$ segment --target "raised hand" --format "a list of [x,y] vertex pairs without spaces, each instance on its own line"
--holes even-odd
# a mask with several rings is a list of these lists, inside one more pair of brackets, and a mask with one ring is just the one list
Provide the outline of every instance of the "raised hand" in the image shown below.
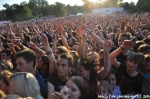
[[36,51],[38,48],[34,42],[31,46],[30,46],[32,50]]
[[115,44],[111,41],[113,40],[105,40],[105,43],[104,41],[103,46],[104,50],[110,51],[113,47],[114,45]]
[[60,24],[58,24],[56,30],[57,33],[61,34],[62,33],[64,29],[62,25]]
[[68,99],[68,95],[69,97],[68,92],[68,87],[66,86],[64,86],[60,92],[62,95],[63,99]]
[[39,39],[40,42],[44,45],[48,44],[48,39],[46,35],[44,34],[43,33]]
[[77,29],[76,34],[77,32],[77,37],[81,39],[83,38],[83,35],[85,31],[85,28],[83,27],[79,27],[81,28]]
[[[55,93],[52,93],[48,99],[63,99],[62,94],[58,92],[53,92]],[[68,99],[68,98],[67,97],[67,99]]]
[[123,44],[120,46],[124,49],[128,49],[133,47],[134,42],[134,38],[130,39],[132,40],[124,40]]

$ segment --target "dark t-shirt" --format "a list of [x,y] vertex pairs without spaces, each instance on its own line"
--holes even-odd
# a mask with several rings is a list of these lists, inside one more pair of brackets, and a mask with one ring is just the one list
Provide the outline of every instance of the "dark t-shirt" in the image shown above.
[[[126,64],[127,58],[127,56],[131,54],[132,53],[134,52],[131,50],[130,49],[130,53],[128,55],[124,55],[121,53],[116,57],[117,61],[118,61],[122,64]],[[110,52],[111,53],[118,48],[114,46]]]
[[142,88],[143,77],[139,72],[135,77],[131,77],[127,72],[126,70],[126,66],[121,64],[119,67],[118,69],[117,67],[117,71],[119,75],[118,74],[119,78],[119,82],[120,88],[122,95],[124,95],[128,94],[132,92],[135,92],[135,94],[141,94]]
[[68,81],[64,82],[58,77],[57,72],[55,72],[55,73],[48,77],[47,81],[49,82],[54,86],[55,90],[55,91],[60,92],[63,87],[66,83]]

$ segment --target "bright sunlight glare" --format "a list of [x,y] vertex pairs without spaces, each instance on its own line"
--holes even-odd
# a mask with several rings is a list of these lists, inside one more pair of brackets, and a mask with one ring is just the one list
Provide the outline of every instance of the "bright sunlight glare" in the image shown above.
[[95,2],[102,2],[107,0],[89,0],[89,1],[97,3]]

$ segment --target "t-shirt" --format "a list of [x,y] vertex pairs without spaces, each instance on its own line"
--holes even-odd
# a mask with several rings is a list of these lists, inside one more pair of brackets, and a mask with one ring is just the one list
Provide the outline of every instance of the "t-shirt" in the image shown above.
[[35,76],[38,81],[40,88],[41,95],[42,95],[44,99],[47,99],[47,89],[48,91],[47,87],[47,83],[45,79],[39,74],[38,70],[36,70],[36,75]]
[[130,94],[128,93],[135,92],[135,94],[140,94],[142,90],[143,76],[139,73],[134,77],[132,77],[128,74],[126,70],[126,65],[125,67],[122,63],[117,69],[119,80],[120,89],[122,94],[123,95]]
[[[118,61],[122,64],[126,64],[127,58],[127,56],[131,54],[133,51],[130,50],[130,53],[128,55],[124,55],[121,53],[116,57],[117,61]],[[114,46],[110,52],[112,52],[118,48]]]
[[48,77],[47,81],[49,82],[54,86],[55,90],[55,91],[60,92],[63,87],[66,83],[68,81],[64,82],[58,77],[57,72],[55,72],[55,73]]

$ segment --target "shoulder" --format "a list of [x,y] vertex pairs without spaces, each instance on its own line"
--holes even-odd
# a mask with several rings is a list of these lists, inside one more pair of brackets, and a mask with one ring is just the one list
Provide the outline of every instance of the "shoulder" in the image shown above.
[[35,76],[38,81],[45,81],[45,80],[39,72],[40,71],[36,70],[36,75]]
[[124,71],[126,69],[126,65],[124,64],[120,64],[120,66],[116,69],[120,71]]
[[55,72],[49,76],[46,80],[49,82],[51,82],[55,81],[58,77],[56,72]]

